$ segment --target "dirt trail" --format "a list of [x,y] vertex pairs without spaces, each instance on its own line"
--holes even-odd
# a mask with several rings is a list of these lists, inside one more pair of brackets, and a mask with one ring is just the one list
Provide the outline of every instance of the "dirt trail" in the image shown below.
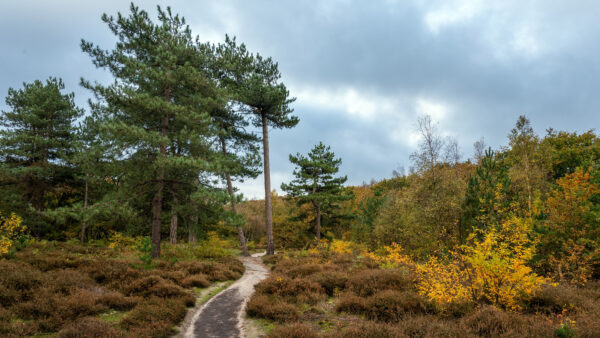
[[264,254],[255,254],[250,257],[241,258],[246,270],[242,277],[229,287],[215,296],[197,310],[190,324],[186,329],[181,336],[190,338],[193,337],[241,337],[245,336],[244,319],[244,308],[245,304],[254,291],[254,285],[268,276],[268,270],[262,263],[260,257]]

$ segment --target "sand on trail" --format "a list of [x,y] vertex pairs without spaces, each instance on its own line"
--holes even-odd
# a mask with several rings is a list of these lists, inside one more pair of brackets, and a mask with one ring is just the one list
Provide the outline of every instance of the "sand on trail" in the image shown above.
[[262,262],[260,257],[264,255],[264,252],[247,257],[240,258],[245,267],[245,272],[242,277],[226,289],[214,296],[207,302],[199,306],[189,321],[183,325],[180,337],[216,337],[220,338],[235,337],[247,337],[246,329],[244,324],[245,314],[244,308],[246,303],[254,291],[254,286],[259,282],[267,277],[268,273],[268,269]]

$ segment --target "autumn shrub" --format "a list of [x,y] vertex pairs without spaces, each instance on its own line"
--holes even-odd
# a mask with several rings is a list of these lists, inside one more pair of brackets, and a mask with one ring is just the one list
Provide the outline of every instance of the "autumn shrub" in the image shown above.
[[299,320],[299,314],[297,308],[291,304],[290,304],[278,299],[272,299],[265,295],[257,293],[255,293],[248,302],[246,306],[246,312],[249,316],[267,319],[279,322],[293,322]]
[[406,316],[400,323],[399,328],[403,336],[410,337],[464,337],[468,336],[464,330],[455,322],[447,321],[431,315],[418,315],[414,316]]
[[186,311],[186,307],[185,303],[178,299],[164,299],[156,297],[150,297],[139,304],[120,321],[120,325],[127,330],[142,330],[146,327],[153,328],[154,332],[151,336],[168,336],[173,333],[171,327],[176,323],[180,321],[185,317]]
[[274,254],[276,255],[266,255],[262,257],[262,260],[264,264],[269,265],[273,265],[277,263],[284,258],[283,255],[279,254]]
[[317,337],[317,333],[309,326],[304,324],[296,323],[295,324],[291,324],[279,326],[270,331],[267,337],[270,338],[313,338]]
[[22,224],[22,218],[13,213],[8,216],[3,216],[0,212],[0,258],[8,255],[15,246],[15,244],[25,233],[27,227]]
[[336,311],[340,312],[344,312],[356,314],[360,314],[366,312],[367,306],[367,302],[365,298],[357,296],[352,293],[346,293],[342,294],[338,301],[336,305]]
[[51,288],[56,292],[64,294],[67,294],[74,290],[78,288],[88,288],[95,285],[95,281],[86,274],[77,270],[71,269],[60,269],[51,271],[46,274],[47,280],[46,285]]
[[452,260],[442,263],[435,257],[431,257],[427,263],[417,265],[416,269],[418,277],[418,291],[442,307],[449,303],[462,303],[468,301],[476,303],[492,303],[514,311],[523,307],[529,298],[538,290],[547,283],[546,279],[535,274],[528,264],[536,251],[530,238],[532,225],[530,220],[522,219],[512,216],[503,223],[500,229],[493,228],[483,232],[475,232],[469,238],[469,244],[461,246],[460,252],[455,254]]
[[97,314],[106,310],[107,308],[101,304],[96,303],[97,295],[90,291],[81,289],[75,290],[70,295],[64,295],[56,294],[52,289],[46,288],[39,288],[30,301],[17,303],[13,309],[18,316],[23,319],[31,319],[36,321],[39,325],[41,330],[49,332],[55,332],[66,323],[70,322],[78,318]]
[[320,285],[309,280],[300,278],[292,279],[288,277],[280,276],[272,276],[257,284],[255,287],[257,293],[273,295],[286,298],[287,300],[312,303],[326,298],[325,291]]
[[174,333],[173,323],[167,320],[155,319],[154,321],[148,322],[144,325],[136,326],[131,326],[127,328],[128,336],[133,337],[146,337],[165,338],[172,337]]
[[21,292],[26,291],[39,286],[46,280],[43,274],[38,270],[25,263],[20,262],[0,261],[0,285],[9,290],[15,290]]
[[583,286],[592,277],[600,259],[600,235],[598,231],[597,218],[598,207],[594,200],[600,194],[600,190],[594,182],[594,177],[586,170],[579,168],[573,173],[568,174],[556,181],[557,187],[551,191],[547,201],[545,229],[539,245],[540,258],[537,264],[557,281]]
[[123,311],[132,309],[137,303],[141,302],[142,298],[138,297],[127,297],[119,292],[115,291],[111,291],[100,295],[97,299],[97,303],[116,310]]
[[205,274],[210,281],[225,281],[238,279],[244,272],[243,264],[236,260],[224,259],[220,261],[207,261],[201,262],[197,261],[181,262],[176,263],[173,268],[178,270],[182,270],[186,272],[190,275],[199,274]]
[[15,303],[19,300],[21,299],[21,293],[16,290],[12,289],[9,289],[5,286],[0,284],[0,306],[10,306]]
[[181,286],[188,288],[197,287],[204,288],[208,287],[210,284],[205,274],[196,274],[194,275],[188,276],[181,281]]
[[490,337],[493,336],[501,336],[510,329],[511,325],[509,314],[495,306],[487,305],[488,306],[483,306],[475,312],[464,318],[463,323],[474,333],[480,336]]
[[63,338],[111,338],[122,337],[125,335],[120,331],[112,327],[109,323],[95,318],[85,317],[68,324],[59,331],[58,337]]
[[562,285],[554,286],[548,285],[541,288],[533,294],[531,298],[527,304],[526,311],[532,313],[557,314],[562,312],[566,309],[572,308],[574,303],[579,297],[578,290],[572,287]]
[[413,277],[405,270],[392,270],[370,269],[366,270],[360,271],[350,277],[348,281],[348,289],[360,296],[369,296],[384,290],[405,290],[411,287]]
[[403,336],[400,329],[398,327],[383,323],[379,323],[368,321],[362,321],[359,323],[350,325],[349,327],[333,332],[326,334],[325,337],[332,338],[370,338],[374,337],[381,338],[397,338]]
[[[285,273],[286,275],[296,277],[304,277],[323,271],[323,267],[321,264],[311,263],[303,264],[294,266],[286,270]],[[276,268],[272,271],[278,272],[278,268]]]
[[101,259],[97,259],[82,267],[81,270],[87,272],[90,277],[94,279],[97,283],[106,284],[114,282],[121,284],[135,278],[139,277],[140,271],[132,268],[125,262],[113,260]]
[[337,272],[333,271],[334,272],[321,272],[310,276],[308,279],[319,284],[325,291],[328,296],[333,296],[336,291],[341,291],[345,289],[347,285],[349,277],[346,273]]
[[379,321],[394,322],[399,320],[408,314],[419,314],[434,313],[433,307],[427,299],[414,292],[404,291],[386,290],[369,297],[366,304],[366,314],[368,318]]

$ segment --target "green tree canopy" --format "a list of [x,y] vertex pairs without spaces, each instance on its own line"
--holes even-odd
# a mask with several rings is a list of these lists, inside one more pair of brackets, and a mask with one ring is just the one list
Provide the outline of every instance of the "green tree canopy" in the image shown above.
[[316,236],[319,240],[321,236],[321,217],[322,207],[344,200],[350,199],[352,196],[344,192],[343,185],[347,180],[347,176],[335,177],[334,175],[338,173],[342,160],[339,158],[335,159],[335,154],[331,150],[321,142],[311,150],[307,156],[299,154],[289,156],[290,162],[296,165],[294,172],[294,179],[288,184],[283,183],[281,187],[289,196],[295,198],[299,205],[310,203],[314,206],[316,215]]

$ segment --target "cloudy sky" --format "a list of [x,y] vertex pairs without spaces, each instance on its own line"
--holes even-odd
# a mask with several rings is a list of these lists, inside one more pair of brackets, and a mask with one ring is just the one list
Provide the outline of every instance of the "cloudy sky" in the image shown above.
[[[297,99],[293,106],[301,121],[295,129],[271,132],[272,178],[274,189],[290,178],[292,168],[287,159],[289,153],[306,152],[319,141],[326,142],[343,160],[341,172],[348,175],[350,185],[390,177],[394,169],[410,166],[409,155],[420,141],[415,130],[417,116],[431,114],[442,134],[457,138],[464,160],[472,155],[472,143],[483,136],[487,144],[495,148],[506,144],[506,136],[519,115],[526,114],[540,136],[550,127],[561,130],[582,131],[597,127],[600,122],[600,22],[600,1],[468,1],[464,0],[448,1],[395,0],[379,1],[314,0],[272,1],[189,1],[136,1],[138,5],[153,14],[157,3],[185,16],[194,33],[204,40],[220,42],[226,33],[235,36],[251,50],[279,61],[284,82]],[[110,49],[116,41],[100,18],[102,13],[128,12],[128,1],[21,0],[0,2],[0,94],[4,97],[10,87],[20,87],[22,83],[54,76],[63,78],[68,90],[75,92],[77,103],[84,107],[89,94],[79,86],[79,78],[109,82],[110,75],[94,68],[88,56],[80,52],[79,41],[83,38]],[[263,197],[261,178],[240,185],[246,197]],[[2,99],[0,110],[7,110]]]

